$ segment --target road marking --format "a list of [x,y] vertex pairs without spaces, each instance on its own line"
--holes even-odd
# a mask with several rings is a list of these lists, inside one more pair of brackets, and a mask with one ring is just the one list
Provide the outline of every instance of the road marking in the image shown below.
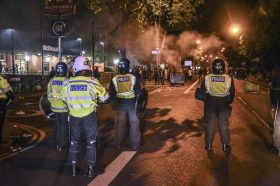
[[158,88],[148,93],[150,95],[160,92],[161,92],[162,87],[161,87],[159,88]]
[[196,85],[199,81],[199,79],[195,81],[184,93],[184,94],[188,94],[191,89],[193,89],[194,85],[195,87]]
[[262,124],[265,128],[271,132],[273,132],[273,131],[270,126],[268,122],[263,119],[261,115],[259,115],[256,111],[251,109],[247,107],[249,105],[239,96],[237,96],[238,98],[245,106],[256,118],[257,116],[257,118]]
[[243,104],[247,106],[248,105],[239,95],[238,98]]
[[170,109],[174,106],[161,106],[157,108],[164,109]]
[[106,186],[110,184],[125,166],[132,158],[136,153],[136,151],[124,151],[110,164],[105,168],[105,173],[96,177],[88,186]]
[[[9,125],[15,126],[22,129],[27,131],[33,133],[32,140],[34,143],[32,145],[25,148],[15,153],[12,153],[6,156],[1,157],[0,160],[1,161],[8,158],[12,157],[16,155],[20,152],[23,152],[34,147],[38,144],[42,142],[46,136],[46,134],[43,130],[29,126],[12,122],[9,122]],[[40,134],[39,136],[37,135]]]

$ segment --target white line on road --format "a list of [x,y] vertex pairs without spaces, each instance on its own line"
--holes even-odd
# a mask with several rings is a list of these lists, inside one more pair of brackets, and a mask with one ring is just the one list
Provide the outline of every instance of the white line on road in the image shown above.
[[136,151],[124,151],[110,164],[105,168],[105,173],[96,177],[88,186],[106,186],[110,184],[113,180],[120,172],[125,166],[132,158],[136,153]]
[[[258,119],[263,125],[263,126],[271,132],[272,132],[272,130],[268,122],[267,122],[262,118],[263,117],[259,115],[256,111],[252,110],[251,110],[247,107],[246,108],[250,110],[248,111],[252,111],[251,112],[254,116],[258,118]],[[237,96],[240,101],[246,106],[248,106],[248,104],[239,96]]]
[[188,94],[191,89],[200,81],[198,80],[196,80],[184,93],[184,94]]
[[247,106],[248,105],[239,95],[238,98],[243,104]]

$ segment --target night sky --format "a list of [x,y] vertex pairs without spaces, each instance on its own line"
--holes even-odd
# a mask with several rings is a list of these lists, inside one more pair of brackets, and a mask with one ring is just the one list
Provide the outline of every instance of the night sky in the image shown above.
[[[257,0],[205,0],[205,6],[202,10],[203,17],[200,24],[201,25],[199,31],[214,33],[223,33],[231,22],[237,22],[245,27],[248,23],[247,19]],[[17,30],[26,37],[21,37],[22,40],[28,38],[31,40],[36,37],[40,38],[40,13],[39,9],[40,5],[39,0],[0,0],[0,30],[9,28],[13,28]],[[98,18],[88,11],[84,10],[79,12],[77,16],[68,16],[70,27],[70,34],[73,38],[81,36],[82,38],[89,37],[91,32],[90,27],[92,21],[97,22],[97,25],[107,25],[107,29],[110,30],[109,25],[115,24],[111,22],[108,23],[108,15],[104,15]],[[50,37],[50,20],[55,17],[44,16],[44,37]],[[2,43],[5,42],[2,38]]]

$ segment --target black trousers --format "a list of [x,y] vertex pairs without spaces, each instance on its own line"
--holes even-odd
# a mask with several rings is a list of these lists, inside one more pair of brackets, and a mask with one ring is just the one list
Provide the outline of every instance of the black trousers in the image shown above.
[[5,118],[7,106],[6,107],[7,101],[4,99],[0,99],[0,142],[4,141],[3,140],[3,129]]
[[78,160],[78,155],[80,147],[80,144],[82,132],[82,127],[84,130],[86,135],[87,141],[87,153],[88,165],[92,165],[94,166],[96,162],[96,138],[98,133],[96,116],[96,112],[94,112],[89,115],[81,118],[70,116],[71,139],[71,140],[69,152],[69,158],[71,162],[71,164],[77,164]]
[[67,146],[69,143],[69,134],[68,117],[68,112],[63,112],[61,113],[55,112],[55,141],[56,145],[62,146]]
[[220,138],[222,144],[229,145],[230,143],[230,134],[228,124],[230,123],[228,122],[229,118],[231,109],[230,108],[227,97],[216,97],[208,95],[207,94],[204,107],[205,127],[205,143],[208,144],[212,144],[214,137],[216,127],[216,123],[217,123],[219,128]]

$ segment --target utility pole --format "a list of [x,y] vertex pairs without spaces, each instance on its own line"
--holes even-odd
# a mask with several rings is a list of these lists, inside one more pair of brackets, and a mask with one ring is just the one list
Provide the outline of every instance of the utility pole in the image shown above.
[[12,59],[12,72],[14,76],[15,74],[15,68],[14,53],[14,29],[13,28],[9,30],[11,30],[11,45]]
[[94,29],[94,22],[92,22],[91,26],[92,34],[91,32],[92,40],[92,66],[94,66],[95,52],[95,44]]

